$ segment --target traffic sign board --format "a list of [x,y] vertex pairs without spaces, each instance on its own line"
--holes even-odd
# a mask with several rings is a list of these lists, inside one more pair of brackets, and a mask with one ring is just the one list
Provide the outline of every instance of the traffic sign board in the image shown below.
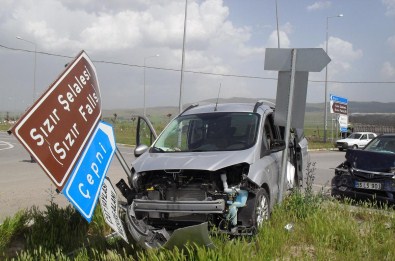
[[99,122],[99,123],[94,133],[72,173],[63,191],[64,194],[68,200],[72,203],[88,222],[90,222],[98,199],[99,193],[116,148],[114,133],[112,126],[104,122]]
[[338,121],[339,123],[339,127],[341,132],[347,132],[348,122],[348,116],[346,115],[339,115]]
[[50,86],[47,90],[20,119],[14,127],[10,130],[34,158],[43,169],[59,190],[62,190],[72,169],[101,116],[101,100],[99,86],[95,68],[86,53],[82,51],[57,79]]
[[[295,68],[296,71],[315,72],[320,72],[331,60],[325,51],[321,48],[296,48],[297,52]],[[288,48],[266,48],[264,70],[287,71],[291,71],[291,64],[292,50],[294,49]]]
[[338,102],[339,103],[348,104],[348,99],[346,98],[337,96],[330,94],[330,101]]
[[107,224],[120,236],[128,243],[128,241],[121,219],[119,216],[118,205],[118,199],[117,194],[110,180],[106,178],[103,183],[99,199],[103,216]]
[[[276,112],[274,120],[275,124],[286,127],[288,114],[288,109],[292,112],[290,116],[291,120],[290,127],[295,128],[303,128],[305,112],[308,77],[308,72],[319,72],[330,62],[330,58],[322,48],[297,48],[293,49],[289,48],[266,48],[264,69],[278,71],[278,80],[276,102]],[[294,89],[291,94],[291,86],[295,86],[292,88]],[[292,70],[295,72],[293,77]]]
[[343,114],[347,115],[348,111],[348,105],[343,103],[338,102],[330,101],[330,112],[333,113]]

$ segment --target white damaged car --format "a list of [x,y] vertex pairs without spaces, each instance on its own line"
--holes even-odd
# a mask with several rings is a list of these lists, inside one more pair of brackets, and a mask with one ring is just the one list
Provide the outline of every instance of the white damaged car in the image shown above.
[[160,247],[173,242],[174,237],[186,237],[187,233],[176,233],[188,229],[195,230],[194,240],[200,235],[206,243],[208,235],[201,231],[214,226],[220,232],[235,236],[240,235],[253,235],[269,216],[274,205],[277,201],[280,182],[282,152],[289,153],[289,158],[287,176],[284,185],[284,191],[294,188],[302,181],[307,159],[307,141],[304,137],[302,131],[293,130],[290,146],[286,149],[283,137],[284,128],[274,124],[274,109],[259,102],[255,104],[213,104],[201,106],[191,106],[170,122],[156,140],[152,125],[143,117],[139,117],[137,128],[137,146],[134,153],[137,158],[133,163],[128,187],[126,183],[117,185],[128,202],[123,207],[126,211],[126,221],[129,231],[135,240],[147,248]]

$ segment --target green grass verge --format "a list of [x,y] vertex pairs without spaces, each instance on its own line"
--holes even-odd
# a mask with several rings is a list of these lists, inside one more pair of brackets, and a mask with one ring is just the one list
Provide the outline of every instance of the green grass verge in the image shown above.
[[[394,243],[395,225],[394,211],[390,209],[381,209],[370,204],[364,204],[356,206],[348,202],[343,203],[317,195],[299,192],[287,197],[282,204],[275,207],[269,220],[256,236],[231,239],[223,235],[211,236],[217,248],[209,249],[188,244],[182,249],[164,250],[143,250],[132,243],[129,245],[119,239],[106,240],[105,236],[111,232],[106,225],[100,211],[96,210],[93,221],[89,224],[77,213],[70,207],[63,209],[52,203],[43,212],[35,209],[17,214],[0,225],[1,253],[0,259],[13,260],[155,260],[304,260],[391,260],[395,255]],[[20,250],[15,253],[15,242],[19,242]],[[292,228],[285,229],[286,225]],[[26,226],[27,222],[31,225]]]

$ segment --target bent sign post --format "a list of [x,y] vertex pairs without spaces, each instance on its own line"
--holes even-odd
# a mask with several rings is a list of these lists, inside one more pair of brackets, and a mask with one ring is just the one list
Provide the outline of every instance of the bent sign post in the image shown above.
[[10,130],[34,158],[56,186],[58,190],[62,190],[69,176],[71,171],[101,116],[101,100],[99,86],[95,68],[86,53],[82,51],[57,79],[51,85],[48,89],[19,120],[15,126]]
[[114,154],[116,146],[114,134],[112,126],[104,122],[99,122],[99,123],[94,133],[71,175],[67,183],[63,192],[65,196],[76,208],[84,217],[89,222],[90,222],[98,199],[100,190]]
[[[265,56],[265,70],[271,70],[278,71],[278,82],[276,100],[276,108],[274,120],[276,125],[285,126],[285,148],[289,148],[290,128],[296,128],[303,129],[306,101],[308,77],[308,72],[320,72],[331,60],[322,48],[297,48],[293,49],[271,48],[267,48]],[[284,182],[287,166],[288,154],[283,152],[282,159],[280,187],[278,193],[278,201],[282,202]]]

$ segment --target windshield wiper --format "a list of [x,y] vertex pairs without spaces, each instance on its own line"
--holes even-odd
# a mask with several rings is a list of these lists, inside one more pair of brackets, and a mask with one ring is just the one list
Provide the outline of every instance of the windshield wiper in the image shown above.
[[152,147],[152,149],[156,152],[165,152],[165,150],[161,149],[163,148],[157,147]]

